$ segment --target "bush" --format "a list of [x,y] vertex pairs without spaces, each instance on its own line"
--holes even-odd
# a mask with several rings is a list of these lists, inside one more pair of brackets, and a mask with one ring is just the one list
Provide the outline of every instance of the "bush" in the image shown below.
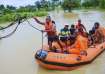
[[80,1],[74,0],[64,0],[62,3],[62,8],[65,10],[63,11],[68,10],[70,13],[71,11],[71,10],[75,8],[79,8],[80,6]]
[[7,14],[5,15],[4,15],[0,17],[0,21],[1,23],[5,22],[9,22],[14,20],[14,14]]
[[30,18],[34,16],[43,17],[41,16],[46,16],[47,14],[47,12],[45,11],[37,11],[35,12],[24,12],[14,13],[6,14],[0,17],[0,23],[9,22],[10,22],[16,19],[15,16],[16,18],[16,14],[20,15],[22,17],[27,15],[29,19]]

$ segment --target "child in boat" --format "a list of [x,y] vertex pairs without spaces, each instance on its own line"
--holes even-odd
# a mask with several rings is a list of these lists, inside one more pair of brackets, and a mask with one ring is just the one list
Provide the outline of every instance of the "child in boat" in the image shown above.
[[70,39],[70,45],[74,44],[76,36],[76,30],[75,25],[71,25],[70,32],[69,41]]
[[75,35],[76,29],[74,24],[72,24],[70,29],[70,33],[71,35]]
[[96,40],[97,40],[95,36],[95,30],[93,29],[89,31],[88,38],[88,43],[89,41],[88,46],[95,45]]

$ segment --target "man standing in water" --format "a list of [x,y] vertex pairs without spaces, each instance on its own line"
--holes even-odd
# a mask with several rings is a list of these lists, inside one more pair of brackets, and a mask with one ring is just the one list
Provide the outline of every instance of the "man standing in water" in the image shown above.
[[51,17],[49,16],[47,16],[45,22],[43,22],[39,21],[35,16],[34,18],[36,22],[44,26],[45,27],[45,31],[44,29],[43,32],[47,32],[48,40],[48,44],[50,48],[52,45],[53,40],[57,35],[56,36],[56,31],[55,22],[51,20]]

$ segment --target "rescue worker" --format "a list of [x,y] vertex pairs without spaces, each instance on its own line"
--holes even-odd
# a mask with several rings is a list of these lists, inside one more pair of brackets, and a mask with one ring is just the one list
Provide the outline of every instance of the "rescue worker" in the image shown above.
[[85,26],[82,24],[80,19],[79,18],[77,25],[76,26],[77,31],[78,29],[78,33],[79,33],[84,36],[85,36],[87,31],[86,30]]
[[73,35],[75,34],[76,30],[75,25],[72,24],[70,30],[70,34]]
[[43,32],[47,32],[47,37],[48,35],[47,39],[48,37],[48,45],[51,47],[54,37],[58,36],[56,34],[56,28],[54,24],[56,23],[50,19],[52,18],[49,16],[47,16],[45,22],[43,22],[39,21],[35,16],[34,18],[36,22],[44,26],[45,27],[45,31],[44,29]]

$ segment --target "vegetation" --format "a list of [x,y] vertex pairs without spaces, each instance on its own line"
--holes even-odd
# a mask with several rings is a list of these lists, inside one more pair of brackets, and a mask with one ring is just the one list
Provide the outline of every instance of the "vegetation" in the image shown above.
[[73,9],[78,8],[86,8],[84,9],[91,8],[97,8],[104,9],[105,7],[105,0],[83,0],[83,2],[80,1],[82,0],[63,0],[61,3],[61,5],[65,12],[65,10],[68,10],[70,13]]
[[53,10],[54,9],[52,3],[52,2],[44,0],[40,0],[40,1],[35,2],[35,5],[29,5],[22,7],[24,6],[18,7],[20,8],[13,7],[15,6],[6,5],[8,6],[0,5],[0,23],[9,22],[14,20],[14,18],[16,15],[17,14],[22,15],[20,16],[28,15],[29,17],[34,16],[39,16],[39,17],[47,15],[47,11]]
[[0,5],[0,23],[3,22],[8,22],[14,20],[15,15],[18,14],[22,15],[22,16],[26,15],[31,16],[41,16],[39,17],[47,15],[47,12],[50,11],[55,10],[58,6],[62,7],[62,8],[65,12],[66,10],[70,12],[74,9],[77,8],[81,8],[81,7],[86,9],[89,8],[97,8],[104,9],[105,7],[105,0],[84,0],[82,3],[81,0],[40,0],[36,1],[34,5],[20,6],[22,7],[17,8],[13,6],[7,5],[8,6]]
[[16,17],[15,19],[16,15],[18,15],[22,16],[22,17],[27,15],[29,18],[35,16],[39,16],[40,17],[48,15],[47,14],[47,12],[46,11],[40,12],[42,11],[38,11],[34,12],[23,12],[13,13],[2,15],[0,18],[0,23],[9,22],[10,22],[16,19]]
[[105,7],[105,0],[84,0],[84,2],[82,4],[83,7],[88,8],[97,8],[104,9]]
[[68,10],[70,13],[71,11],[71,10],[75,8],[79,8],[80,6],[80,0],[64,0],[62,3],[62,8],[65,10],[63,11]]

